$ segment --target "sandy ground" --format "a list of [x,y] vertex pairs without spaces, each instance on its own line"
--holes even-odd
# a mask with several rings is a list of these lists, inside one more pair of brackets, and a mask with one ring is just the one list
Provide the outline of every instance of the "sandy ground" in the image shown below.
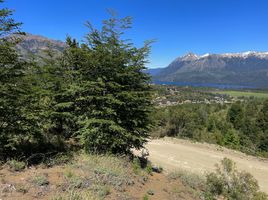
[[260,187],[261,191],[268,193],[268,159],[261,159],[243,154],[243,153],[231,150],[214,145],[198,143],[194,143],[190,141],[178,139],[164,138],[165,139],[153,140],[148,143],[146,147],[150,152],[149,158],[154,164],[158,164],[168,171],[173,171],[177,169],[183,169],[190,170],[196,173],[204,173],[209,172],[215,170],[215,164],[218,163],[225,157],[229,158],[236,162],[238,170],[243,170],[249,172],[258,180]]

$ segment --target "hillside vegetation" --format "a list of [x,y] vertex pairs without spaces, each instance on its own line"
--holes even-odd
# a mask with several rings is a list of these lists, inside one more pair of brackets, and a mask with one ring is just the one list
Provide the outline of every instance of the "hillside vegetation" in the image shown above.
[[[267,102],[262,103],[251,109],[246,108],[249,104],[234,104],[229,108],[226,122],[213,114],[223,117],[226,110],[220,107],[206,107],[199,113],[204,117],[199,119],[192,107],[169,111],[159,110],[153,114],[153,93],[149,75],[144,72],[150,50],[151,42],[146,42],[139,48],[124,38],[124,33],[131,25],[131,17],[119,19],[113,16],[109,20],[104,20],[101,28],[96,29],[91,23],[87,22],[88,34],[85,35],[85,42],[79,43],[75,38],[67,37],[62,53],[52,48],[50,44],[39,53],[40,49],[34,49],[27,58],[19,55],[18,48],[24,37],[20,29],[21,23],[17,23],[12,17],[12,11],[4,7],[0,12],[0,199],[34,199],[73,200],[110,199],[153,199],[155,194],[155,199],[216,199],[220,198],[235,199],[267,199],[266,195],[259,192],[257,181],[249,173],[238,173],[233,167],[232,160],[223,160],[223,172],[219,169],[217,173],[209,175],[200,179],[201,187],[192,187],[190,183],[184,182],[181,175],[170,179],[161,173],[163,169],[150,163],[143,151],[140,157],[133,155],[133,150],[143,149],[150,136],[155,120],[165,130],[164,134],[179,135],[183,137],[195,137],[214,139],[234,148],[240,148],[242,144],[252,145],[253,152],[267,153]],[[253,125],[249,127],[260,132],[253,138],[251,133],[243,133],[245,125]],[[212,138],[202,132],[206,128],[214,134]],[[208,122],[205,127],[200,123],[200,119]],[[248,137],[244,141],[239,131]],[[46,41],[38,37],[42,46]],[[251,118],[247,118],[244,111],[248,111]],[[230,184],[238,185],[230,190]],[[243,123],[246,119],[253,123]],[[228,132],[218,133],[221,129]]]
[[150,43],[146,43],[140,49],[120,38],[125,30],[130,27],[131,21],[128,17],[121,19],[112,18],[103,22],[103,26],[100,30],[95,29],[88,21],[87,25],[89,32],[85,37],[85,43],[80,44],[74,39],[67,37],[64,52],[60,57],[55,58],[55,50],[49,48],[44,50],[46,56],[42,58],[42,64],[39,60],[27,61],[18,56],[15,47],[22,38],[19,29],[20,23],[16,23],[10,16],[11,12],[7,9],[2,9],[1,16],[1,57],[0,79],[1,83],[0,132],[0,152],[1,160],[12,158],[26,158],[35,153],[60,152],[68,151],[68,149],[83,149],[87,152],[123,154],[129,154],[131,148],[141,148],[146,141],[150,122],[149,115],[151,107],[151,99],[149,81],[149,76],[142,72],[150,49]]
[[[239,98],[230,97],[225,90],[215,92],[213,89],[205,90],[186,88],[182,88],[171,86],[161,87],[156,89],[159,101],[154,101],[158,107],[152,116],[155,126],[151,133],[152,137],[159,137],[168,136],[191,139],[204,142],[214,143],[248,153],[268,157],[268,101],[266,98],[252,97],[249,98],[238,95]],[[238,92],[236,94],[243,94],[247,92]],[[164,103],[168,100],[173,103]],[[216,96],[219,93],[224,96]]]

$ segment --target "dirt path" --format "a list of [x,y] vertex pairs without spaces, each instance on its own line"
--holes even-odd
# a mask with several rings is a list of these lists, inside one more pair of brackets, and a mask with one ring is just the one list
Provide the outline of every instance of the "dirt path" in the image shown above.
[[164,139],[154,140],[150,141],[146,146],[150,153],[149,159],[155,164],[159,164],[167,170],[175,170],[179,168],[190,170],[197,173],[203,173],[215,170],[215,164],[218,163],[225,157],[229,158],[236,162],[239,170],[244,170],[251,173],[258,181],[260,186],[261,190],[268,193],[268,160],[262,160],[258,158],[252,156],[248,156],[242,153],[220,147],[216,145],[212,145],[199,143],[193,143],[189,141],[177,139],[165,138]]

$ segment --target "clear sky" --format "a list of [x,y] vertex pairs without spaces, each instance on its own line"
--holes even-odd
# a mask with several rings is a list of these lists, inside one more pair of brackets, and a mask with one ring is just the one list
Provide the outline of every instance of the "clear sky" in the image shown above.
[[156,39],[157,41],[153,46],[148,68],[164,67],[177,57],[189,52],[193,52],[197,54],[233,52],[250,51],[268,51],[268,0],[6,0],[5,6],[15,10],[14,18],[24,23],[22,31],[43,35],[50,38],[64,40],[67,34],[80,40],[82,39],[87,30],[84,25],[85,21],[91,21],[95,26],[99,27],[102,20],[109,17],[106,9],[112,9],[118,12],[119,17],[129,16],[133,16],[133,28],[127,32],[127,36],[132,39],[136,45],[141,46],[143,41],[149,39]]

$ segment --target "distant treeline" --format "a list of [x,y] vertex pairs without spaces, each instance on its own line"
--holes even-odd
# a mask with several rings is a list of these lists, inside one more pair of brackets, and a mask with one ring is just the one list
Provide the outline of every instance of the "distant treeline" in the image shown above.
[[268,156],[268,100],[249,100],[244,102],[237,102],[230,105],[212,104],[192,104],[180,105],[162,108],[157,109],[153,116],[156,123],[156,127],[152,132],[152,136],[156,137],[171,136],[173,137],[188,138],[195,140],[218,144],[224,146],[242,151],[251,154],[266,156]]

